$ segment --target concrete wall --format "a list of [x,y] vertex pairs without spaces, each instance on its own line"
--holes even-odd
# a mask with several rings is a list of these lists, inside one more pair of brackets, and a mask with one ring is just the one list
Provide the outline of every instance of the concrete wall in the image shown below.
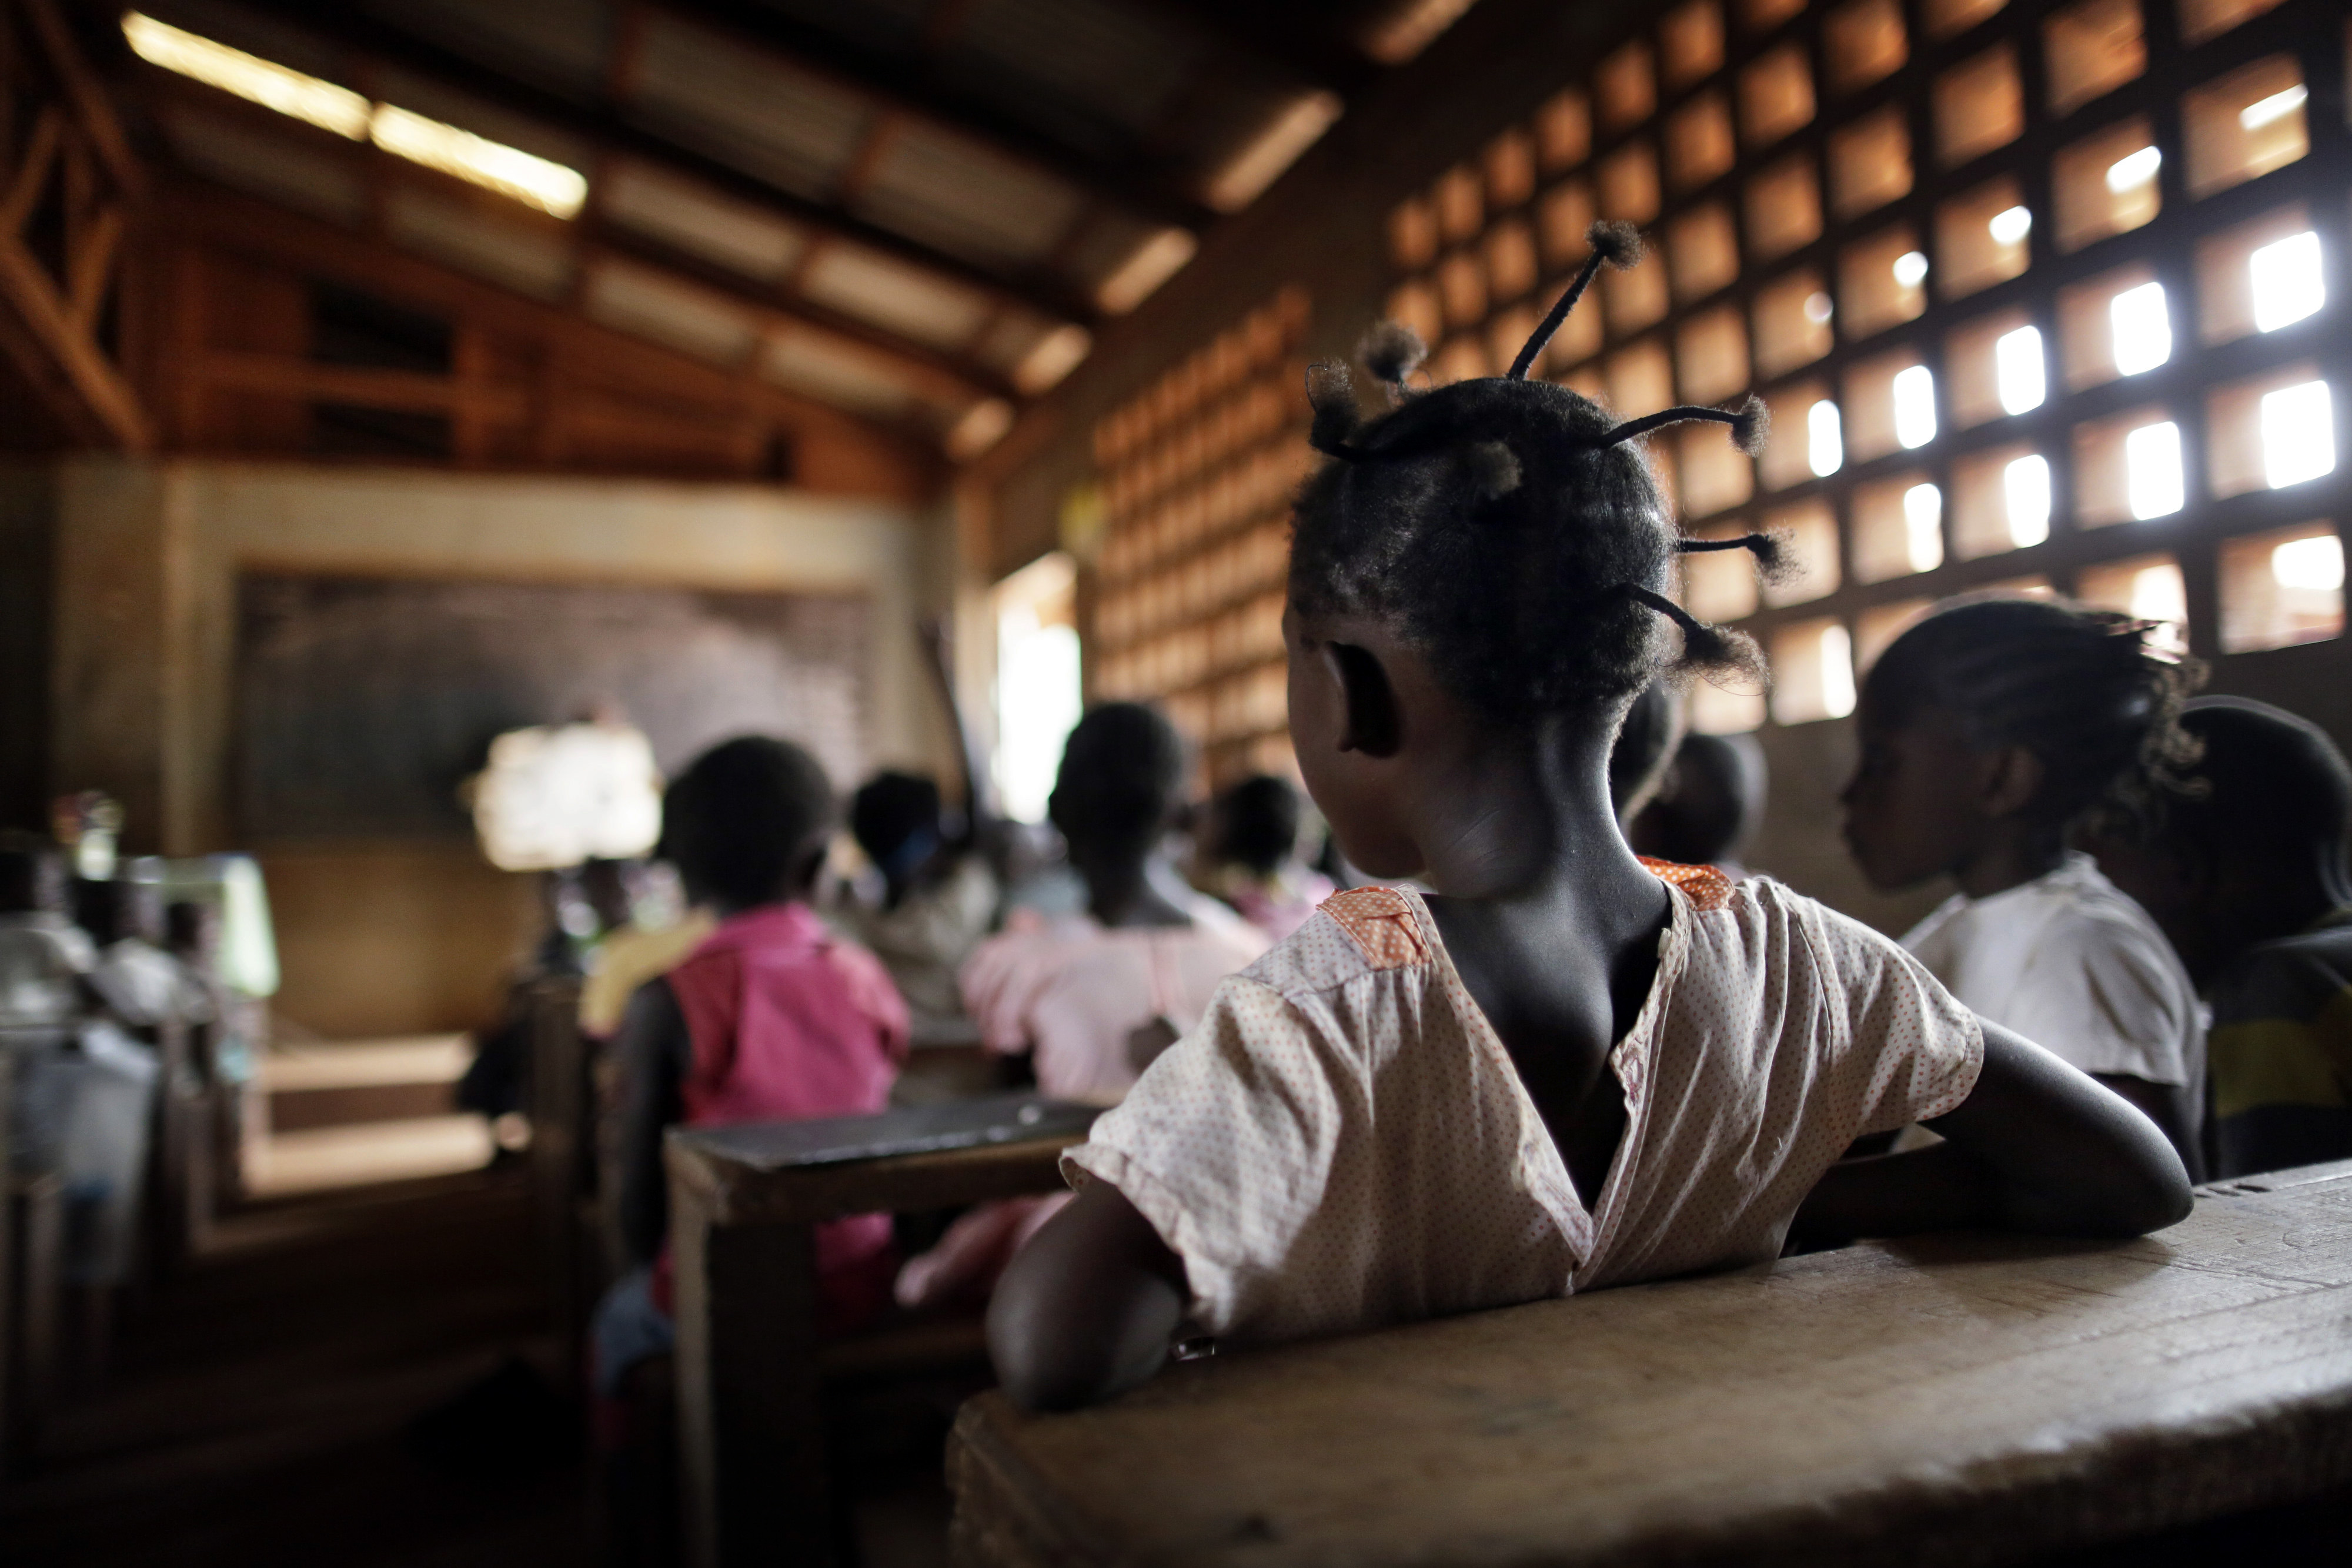
[[[188,855],[230,846],[229,778],[237,574],[244,569],[864,593],[871,601],[872,762],[951,772],[954,748],[911,636],[914,617],[951,604],[959,578],[953,526],[944,515],[890,501],[812,496],[764,486],[456,475],[426,471],[92,458],[68,461],[55,470],[56,628],[50,773],[53,789],[101,787],[125,801],[131,849]],[[286,1017],[331,1037],[469,1027],[494,1009],[501,973],[537,929],[533,880],[492,872],[466,843],[337,842],[262,845],[284,949]]]

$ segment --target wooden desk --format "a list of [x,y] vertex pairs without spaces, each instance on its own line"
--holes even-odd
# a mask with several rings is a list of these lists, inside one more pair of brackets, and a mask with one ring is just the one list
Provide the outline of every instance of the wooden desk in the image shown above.
[[1180,1366],[1107,1407],[1059,1416],[1024,1416],[993,1392],[966,1406],[950,1449],[960,1561],[972,1564],[1503,1565],[1973,1563],[2010,1562],[2305,1496],[2352,1479],[2352,1162],[2205,1188],[2192,1218],[2153,1239],[2084,1246],[1995,1236],[1945,1237],[1822,1254],[1728,1276],[1649,1285]]
[[[1061,1189],[1059,1153],[1083,1140],[1095,1111],[1016,1094],[959,1104],[903,1109],[871,1117],[670,1132],[666,1144],[677,1335],[676,1361],[688,1561],[699,1568],[753,1563],[824,1564],[838,1558],[819,1393],[827,1364],[856,1365],[856,1339],[826,1346],[822,1364],[815,1331],[817,1300],[812,1226],[820,1221],[867,1212],[919,1212]],[[898,1146],[913,1152],[842,1156]],[[968,1146],[937,1147],[950,1138]]]

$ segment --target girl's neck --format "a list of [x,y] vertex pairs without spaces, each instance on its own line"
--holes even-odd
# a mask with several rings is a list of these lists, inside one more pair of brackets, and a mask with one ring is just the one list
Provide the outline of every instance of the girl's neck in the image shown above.
[[1078,868],[1088,888],[1088,913],[1097,924],[1107,928],[1190,926],[1194,920],[1177,892],[1181,879],[1162,855],[1153,852],[1138,857],[1079,858]]
[[2034,881],[2058,869],[2065,862],[2063,833],[2016,819],[2004,819],[1989,824],[1976,847],[1952,872],[1960,892],[1971,899],[1983,899]]

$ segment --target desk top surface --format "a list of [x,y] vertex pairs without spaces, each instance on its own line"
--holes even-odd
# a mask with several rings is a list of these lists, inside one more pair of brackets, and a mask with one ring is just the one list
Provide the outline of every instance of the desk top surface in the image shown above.
[[966,1406],[952,1454],[962,1550],[982,1563],[1323,1564],[1994,1562],[2219,1514],[2352,1480],[2352,1162],[2206,1188],[2189,1219],[2153,1238],[2103,1245],[1976,1234],[1866,1246],[1727,1275],[1646,1285],[1174,1367],[1118,1402],[1072,1416],[1025,1416],[992,1393]]

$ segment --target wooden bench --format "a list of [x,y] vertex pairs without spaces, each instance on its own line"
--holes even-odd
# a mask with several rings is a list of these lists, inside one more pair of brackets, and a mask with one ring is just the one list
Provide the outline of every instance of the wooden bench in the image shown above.
[[1723,1276],[1643,1286],[1171,1367],[1145,1387],[1094,1411],[1027,1416],[992,1392],[966,1405],[950,1449],[959,1562],[995,1567],[1125,1563],[1577,1565],[2018,1562],[2313,1495],[2352,1479],[2352,1162],[2204,1188],[2192,1218],[2157,1237],[2110,1245],[1969,1234],[1870,1245]]
[[978,1348],[968,1325],[914,1324],[899,1332],[818,1344],[813,1226],[821,1221],[866,1212],[921,1212],[1061,1189],[1059,1153],[1084,1138],[1095,1111],[1024,1095],[1005,1095],[961,1103],[902,1109],[870,1117],[671,1132],[667,1142],[677,1336],[676,1358],[684,1521],[689,1563],[699,1568],[755,1563],[824,1564],[838,1557],[820,1395],[825,1377],[971,1354]]

